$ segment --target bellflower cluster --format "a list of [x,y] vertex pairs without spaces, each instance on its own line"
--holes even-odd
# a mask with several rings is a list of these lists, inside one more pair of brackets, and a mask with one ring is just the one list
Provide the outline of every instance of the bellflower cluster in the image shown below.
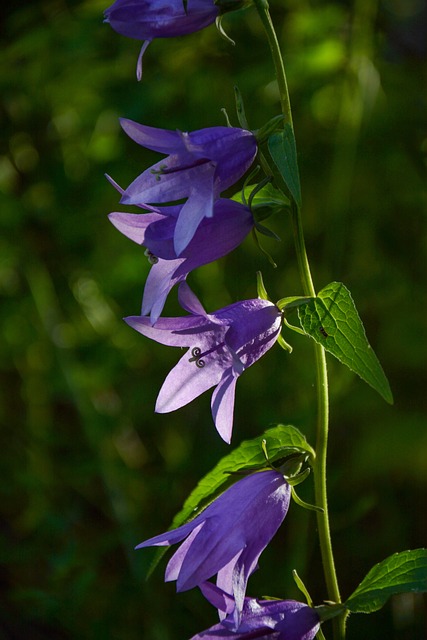
[[[139,145],[162,154],[164,158],[145,170],[126,188],[122,189],[109,178],[121,194],[121,204],[139,206],[143,213],[112,212],[108,218],[120,232],[145,248],[151,267],[144,289],[141,315],[124,318],[126,322],[140,333],[162,344],[188,349],[163,382],[156,403],[155,412],[166,413],[178,409],[213,387],[211,410],[216,429],[225,442],[229,443],[232,435],[235,390],[238,377],[268,351],[279,338],[283,313],[270,301],[259,298],[240,301],[208,314],[185,280],[191,271],[220,258],[236,248],[255,226],[250,207],[224,198],[220,194],[240,180],[253,163],[258,150],[256,136],[250,131],[240,128],[218,126],[187,132],[155,128],[122,118],[121,125],[126,134]],[[166,567],[165,581],[176,581],[177,592],[199,587],[204,595],[218,610],[220,622],[192,639],[231,638],[245,640],[270,637],[276,640],[312,640],[320,625],[316,612],[302,603],[285,600],[257,600],[245,596],[249,576],[257,569],[260,556],[277,531],[288,511],[292,488],[286,478],[273,468],[252,473],[232,485],[193,519],[178,527],[144,541],[135,548],[180,544]],[[201,29],[215,21],[221,13],[245,6],[245,0],[117,0],[105,13],[105,20],[118,32],[129,37],[144,40],[138,63],[139,77],[143,53],[153,39],[183,35]],[[177,284],[179,302],[188,315],[181,317],[161,317],[169,291]],[[216,576],[216,585],[209,580]]]
[[214,202],[212,216],[202,220],[189,243],[178,258],[173,241],[177,221],[183,205],[156,207],[144,206],[150,209],[151,213],[137,214],[114,212],[108,216],[112,224],[126,236],[135,242],[146,247],[146,253],[152,266],[145,285],[141,311],[141,315],[149,315],[152,325],[156,322],[161,314],[167,297],[174,285],[185,280],[188,274],[198,267],[214,261],[234,250],[244,239],[255,224],[250,209],[239,203],[225,199],[219,199]]
[[253,133],[244,129],[220,126],[208,128],[188,133],[155,128],[139,124],[130,120],[122,119],[120,124],[128,136],[143,147],[165,154],[168,156],[143,172],[123,193],[121,203],[128,205],[161,204],[176,202],[184,198],[188,199],[179,211],[174,230],[174,247],[176,254],[180,256],[193,237],[202,219],[212,217],[214,212],[214,203],[222,192],[239,180],[251,165],[257,152],[257,143]]
[[236,604],[233,598],[221,589],[211,583],[207,582],[199,586],[207,600],[217,608],[220,615],[221,622],[194,636],[191,640],[219,640],[223,638],[228,638],[236,640],[261,640],[269,638],[273,640],[313,640],[320,628],[319,617],[316,611],[307,605],[293,600],[260,600],[253,598],[245,597],[240,616],[236,619]]
[[274,535],[285,517],[289,506],[291,490],[289,485],[280,473],[272,470],[258,472],[245,477],[231,486],[194,519],[175,529],[149,539],[139,544],[136,548],[171,545],[186,539],[172,557],[166,568],[165,581],[177,581],[177,591],[184,591],[203,584],[207,580],[217,574],[217,587],[232,596],[235,607],[233,614],[236,624],[240,624],[248,578],[256,569],[260,555]]
[[140,316],[125,317],[126,322],[140,333],[162,344],[180,347],[188,347],[191,351],[185,353],[166,378],[158,396],[155,411],[161,413],[171,412],[185,405],[212,387],[217,386],[212,397],[211,408],[215,425],[221,437],[227,442],[231,440],[236,382],[241,373],[266,353],[274,344],[278,338],[281,326],[281,312],[273,303],[259,298],[238,302],[210,314],[206,313],[199,301],[184,281],[179,288],[179,297],[181,306],[190,312],[190,316],[171,318],[160,318],[153,327],[148,318]]

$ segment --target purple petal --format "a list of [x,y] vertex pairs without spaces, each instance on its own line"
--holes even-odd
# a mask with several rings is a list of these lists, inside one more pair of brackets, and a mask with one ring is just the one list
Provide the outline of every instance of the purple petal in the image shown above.
[[[191,640],[217,640],[228,637],[237,640],[313,640],[320,627],[319,618],[315,610],[304,604],[293,600],[257,600],[253,598],[245,598],[242,616],[242,622],[236,630],[234,624],[233,614],[228,615],[225,620],[194,636]],[[215,595],[219,601],[220,595]]]
[[133,205],[173,202],[188,197],[200,180],[204,181],[205,167],[209,162],[193,165],[183,162],[182,156],[172,155],[158,162],[138,176],[125,191],[120,201],[122,204]]
[[148,149],[153,150],[166,155],[177,154],[185,150],[179,132],[147,126],[125,118],[120,118],[120,124],[127,135],[138,144]]
[[191,190],[187,201],[182,208],[176,224],[174,238],[174,247],[178,257],[184,250],[192,239],[200,223],[204,217],[212,217],[213,213],[213,180],[216,167],[214,163],[208,163],[198,167],[198,171],[197,182]]
[[278,308],[269,301],[257,299],[238,302],[212,314],[218,322],[229,324],[230,328],[226,336],[226,342],[230,349],[234,350],[246,369],[250,366],[270,349],[277,339],[281,325],[281,314]]
[[175,274],[178,268],[184,261],[184,259],[170,260],[164,260],[160,259],[157,263],[153,265],[147,278],[144,290],[141,313],[143,315],[150,314],[150,320],[153,325],[156,323],[162,312],[167,297],[170,291],[177,283],[185,278],[185,274],[175,278]]
[[190,314],[207,317],[206,312],[197,297],[186,282],[184,282],[179,286],[178,296],[179,302],[183,309],[187,310]]
[[225,614],[232,613],[235,607],[235,603],[233,597],[219,588],[211,582],[203,582],[202,584],[198,585],[203,595],[220,613]]
[[239,180],[252,164],[257,152],[257,145],[255,137],[251,132],[240,128],[224,127],[211,127],[189,133],[191,144],[186,146],[195,155],[202,158],[207,157],[217,163],[216,184],[215,194],[217,195]]
[[226,443],[230,444],[233,425],[233,418],[234,406],[235,390],[237,379],[232,373],[226,371],[218,385],[214,391],[212,397],[211,405],[212,413],[216,428],[220,436]]
[[244,239],[253,227],[254,223],[251,213],[248,209],[239,203],[224,199],[220,199],[214,202],[212,217],[205,217],[200,224],[193,238],[181,255],[188,258],[189,270],[214,261],[235,249]]
[[[209,356],[205,358],[206,364],[203,368],[198,368],[194,362],[190,362],[191,353],[186,353],[168,375],[163,384],[158,396],[156,404],[155,411],[159,413],[165,413],[173,411],[187,404],[210,388],[218,383],[223,373],[223,367],[221,363],[218,359]],[[198,344],[195,339],[192,344]]]
[[108,217],[111,223],[123,234],[138,244],[142,245],[145,244],[145,238],[147,227],[156,222],[165,220],[165,216],[157,213],[143,214],[133,214],[122,212],[112,212]]
[[218,8],[211,2],[204,0],[192,0],[188,3],[187,12],[185,12],[182,0],[116,0],[116,2],[104,12],[105,19],[115,31],[125,36],[137,39],[152,39],[156,37],[171,37],[183,35],[199,30],[214,22],[218,14]]
[[222,566],[232,560],[236,561],[241,553],[242,542],[232,536],[221,538],[219,534],[220,524],[212,518],[208,518],[195,536],[195,530],[179,548],[169,563],[167,570],[167,580],[172,579],[177,579],[177,591],[184,591],[195,587],[209,578],[218,571],[218,566]]
[[162,344],[169,346],[187,347],[191,346],[195,343],[200,332],[208,330],[211,325],[205,318],[190,316],[179,318],[160,318],[154,327],[148,318],[140,316],[131,316],[124,319],[126,323],[140,333]]

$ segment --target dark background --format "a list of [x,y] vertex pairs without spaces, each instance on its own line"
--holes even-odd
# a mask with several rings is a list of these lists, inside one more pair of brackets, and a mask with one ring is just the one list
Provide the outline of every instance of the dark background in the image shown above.
[[[216,614],[197,591],[175,595],[175,584],[163,584],[164,563],[147,583],[145,576],[152,550],[133,552],[134,544],[165,530],[193,486],[229,449],[214,431],[207,394],[169,416],[152,413],[159,388],[180,354],[143,338],[123,323],[121,317],[138,313],[148,265],[142,249],[119,234],[107,221],[108,212],[119,209],[118,195],[103,177],[106,171],[125,187],[157,157],[128,140],[117,125],[120,115],[154,126],[191,130],[225,123],[220,109],[225,106],[234,125],[233,84],[240,85],[252,129],[279,112],[268,47],[254,9],[225,17],[224,26],[237,44],[231,48],[212,27],[183,38],[153,42],[145,55],[143,81],[137,84],[134,72],[140,43],[121,37],[101,22],[105,1],[50,0],[12,3],[1,9],[0,286],[1,499],[0,504],[0,638],[17,639],[185,640],[215,622]],[[395,399],[393,408],[334,359],[328,357],[331,388],[329,493],[333,539],[342,594],[348,596],[372,565],[394,552],[425,545],[427,492],[425,248],[426,178],[425,5],[419,0],[291,1],[270,3],[285,58],[293,107],[303,191],[306,239],[317,289],[334,280],[344,281],[352,293],[370,339],[390,380]],[[277,422],[295,424],[314,445],[315,408],[313,355],[310,341],[288,333],[284,335],[295,347],[291,356],[276,347],[238,380],[233,445]],[[189,281],[209,311],[256,294],[255,271],[262,270],[271,299],[301,294],[288,218],[282,215],[270,222],[283,241],[262,241],[280,266],[274,271],[250,239],[228,257],[191,275]],[[326,598],[313,515],[293,505],[283,526],[261,559],[260,569],[250,580],[248,594],[300,598],[290,575],[295,567],[318,604]],[[378,615],[351,617],[348,638],[423,640],[427,631],[424,598],[408,594],[393,598]],[[301,497],[312,499],[311,478],[300,489]],[[168,314],[178,313],[175,291],[165,309]]]

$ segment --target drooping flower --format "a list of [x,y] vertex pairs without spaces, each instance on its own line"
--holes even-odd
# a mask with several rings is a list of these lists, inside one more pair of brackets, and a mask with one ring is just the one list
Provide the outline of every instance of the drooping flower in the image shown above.
[[213,0],[189,0],[185,9],[184,0],[117,0],[104,12],[105,22],[109,23],[113,29],[122,35],[135,39],[151,41],[155,38],[165,38],[185,35],[199,30],[213,23],[219,14],[219,10]]
[[174,232],[174,248],[179,257],[191,240],[202,220],[213,216],[214,202],[222,192],[240,179],[252,163],[257,152],[257,145],[255,137],[251,132],[244,129],[220,126],[203,129],[188,133],[154,128],[142,125],[127,119],[121,119],[121,125],[129,137],[139,144],[147,148],[167,155],[168,156],[143,172],[123,193],[121,203],[129,205],[163,204],[175,202],[187,197],[187,202],[180,209]]
[[160,318],[153,327],[147,317],[137,316],[125,318],[127,323],[142,334],[162,344],[190,348],[190,355],[187,351],[165,379],[156,402],[156,412],[167,413],[184,406],[210,388],[216,386],[211,403],[212,413],[216,427],[220,435],[226,442],[230,442],[233,422],[234,399],[236,382],[241,373],[266,353],[273,345],[278,338],[281,326],[281,312],[273,303],[259,298],[242,301],[230,305],[211,314],[207,314],[187,283],[183,282],[179,287],[179,298],[181,306],[193,315],[171,318]]
[[239,245],[253,227],[254,223],[250,210],[241,204],[227,199],[218,199],[214,204],[212,217],[203,219],[190,242],[178,258],[173,245],[173,239],[178,217],[183,205],[156,208],[150,207],[152,213],[136,214],[116,212],[110,214],[109,218],[113,225],[125,235],[137,243],[145,246],[147,254],[152,266],[145,285],[141,314],[146,315],[150,314],[151,324],[155,323],[161,314],[168,294],[175,284],[184,281],[190,272],[200,266],[212,262],[229,253]]
[[283,475],[273,470],[258,472],[245,477],[231,486],[194,519],[174,530],[166,532],[141,543],[136,548],[171,545],[186,539],[172,557],[166,568],[165,581],[177,581],[177,591],[184,591],[197,586],[203,587],[203,583],[217,573],[217,587],[233,598],[233,615],[238,621],[243,607],[247,582],[249,577],[257,568],[260,555],[275,534],[286,515],[289,505],[291,490]]
[[224,13],[242,8],[251,2],[248,0],[120,0],[116,0],[111,6],[104,11],[104,22],[109,23],[114,30],[120,34],[135,39],[145,41],[140,53],[137,66],[137,78],[141,80],[142,70],[142,58],[150,42],[156,38],[165,38],[181,36],[203,29],[213,23]]
[[124,36],[145,41],[138,60],[138,80],[141,76],[141,62],[143,54],[151,41],[156,38],[165,38],[185,35],[200,30],[214,22],[219,14],[219,9],[213,0],[189,0],[185,8],[183,0],[116,0],[104,13],[105,22],[108,22],[115,31]]
[[220,611],[221,622],[195,635],[191,640],[219,640],[225,638],[229,638],[233,640],[314,640],[321,624],[316,610],[303,603],[292,600],[261,600],[245,597],[241,614],[236,618],[236,605],[232,597],[211,583],[205,583],[200,587],[206,598]]

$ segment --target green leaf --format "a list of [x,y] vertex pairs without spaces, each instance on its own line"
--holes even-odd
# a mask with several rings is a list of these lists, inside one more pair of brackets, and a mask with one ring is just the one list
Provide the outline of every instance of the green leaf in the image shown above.
[[305,332],[370,385],[389,403],[393,403],[393,398],[388,381],[379,362],[366,337],[365,331],[349,291],[342,283],[333,282],[320,291],[317,297],[297,309],[301,325]]
[[[244,441],[234,450],[223,458],[207,475],[202,478],[186,500],[181,510],[173,519],[170,529],[174,529],[197,516],[200,511],[204,508],[236,481],[236,473],[243,470],[254,471],[267,464],[261,443],[265,440],[270,463],[273,463],[290,453],[298,451],[308,454],[312,461],[315,457],[314,449],[307,443],[304,435],[295,427],[291,425],[278,425],[265,431],[263,435],[251,440]],[[148,578],[156,567],[160,560],[167,551],[167,546],[157,550],[148,572]]]
[[427,592],[427,549],[417,549],[394,554],[372,568],[345,604],[350,611],[356,613],[371,613],[381,608],[391,595],[410,592],[415,593]]
[[264,434],[254,439],[242,442],[236,449],[226,456],[203,478],[199,482],[185,502],[182,509],[173,520],[171,528],[176,528],[186,521],[195,517],[199,511],[235,482],[236,478],[231,474],[244,470],[249,470],[258,468],[266,463],[262,448],[262,441],[265,440],[270,462],[274,462],[286,455],[291,451],[307,452],[313,460],[315,456],[315,452],[307,442],[304,435],[295,427],[290,425],[279,425],[267,430]]
[[271,156],[297,206],[301,208],[301,192],[295,138],[291,125],[286,124],[282,132],[273,134],[268,140],[268,148]]

